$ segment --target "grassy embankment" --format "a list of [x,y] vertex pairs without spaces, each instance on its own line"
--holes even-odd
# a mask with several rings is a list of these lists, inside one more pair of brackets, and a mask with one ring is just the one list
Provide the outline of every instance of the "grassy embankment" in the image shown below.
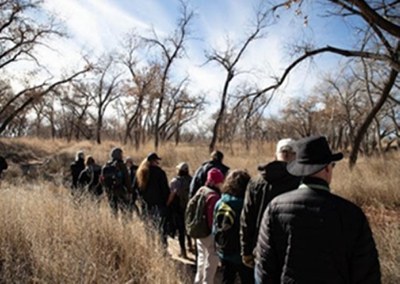
[[[46,141],[35,139],[2,139],[0,143],[0,154],[6,154],[11,164],[0,187],[0,282],[83,283],[190,283],[189,277],[179,265],[168,257],[164,257],[158,244],[146,235],[143,225],[139,220],[125,222],[112,217],[104,200],[96,205],[86,199],[78,205],[71,200],[68,190],[63,186],[68,170],[68,166],[77,150],[82,149],[88,154],[93,155],[101,164],[106,161],[110,149],[118,144],[108,141],[99,146],[88,142],[73,143],[69,144],[62,141]],[[361,159],[355,170],[350,172],[345,161],[339,163],[335,169],[332,187],[334,192],[349,199],[363,207],[369,218],[379,252],[383,276],[383,283],[400,283],[400,193],[399,189],[400,179],[398,172],[400,166],[399,153],[383,158]],[[183,145],[178,148],[171,146],[163,146],[158,153],[163,157],[162,164],[170,179],[174,173],[174,166],[181,161],[187,161],[194,170],[203,160],[207,159],[207,148],[201,146]],[[252,175],[256,175],[256,164],[273,159],[274,145],[266,145],[246,154],[241,148],[226,150],[226,163],[233,168],[246,168]],[[21,171],[18,165],[30,161],[43,161],[47,163],[26,177],[21,177]],[[137,153],[133,148],[123,147],[126,155],[131,155],[138,164],[151,150],[151,145]]]

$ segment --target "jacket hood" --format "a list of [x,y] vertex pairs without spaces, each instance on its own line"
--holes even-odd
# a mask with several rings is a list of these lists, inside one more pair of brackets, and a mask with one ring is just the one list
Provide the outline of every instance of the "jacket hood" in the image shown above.
[[271,183],[274,183],[279,182],[286,179],[291,176],[289,172],[287,171],[286,167],[287,163],[282,161],[274,161],[267,164],[262,164],[258,166],[258,169],[262,177],[266,180]]

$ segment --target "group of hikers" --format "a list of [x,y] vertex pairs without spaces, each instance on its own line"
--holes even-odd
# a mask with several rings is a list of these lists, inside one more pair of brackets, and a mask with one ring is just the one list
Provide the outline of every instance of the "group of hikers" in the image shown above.
[[329,188],[336,162],[343,158],[343,153],[332,153],[326,138],[322,136],[310,136],[297,141],[289,138],[277,142],[275,160],[258,167],[259,175],[251,178],[246,170],[231,169],[223,163],[224,154],[219,151],[212,152],[210,160],[203,163],[191,177],[188,164],[183,161],[176,166],[176,175],[169,183],[166,173],[160,166],[161,158],[155,153],[151,153],[136,167],[130,157],[123,161],[123,151],[115,147],[110,154],[110,161],[102,167],[97,165],[92,157],[87,157],[84,163],[84,152],[77,153],[76,161],[71,165],[73,193],[84,187],[95,196],[106,193],[112,211],[116,214],[120,211],[131,214],[135,210],[151,228],[157,232],[165,249],[167,248],[167,237],[177,231],[182,257],[187,257],[185,241],[196,256],[196,272],[194,283],[214,283],[218,266],[222,271],[222,283],[235,283],[239,278],[241,283],[380,283],[381,278],[378,254],[367,218],[358,206],[332,193]]

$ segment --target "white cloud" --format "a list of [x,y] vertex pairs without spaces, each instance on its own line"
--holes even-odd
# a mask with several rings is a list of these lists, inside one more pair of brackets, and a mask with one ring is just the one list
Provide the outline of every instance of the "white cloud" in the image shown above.
[[[179,14],[179,4],[177,0],[172,1],[153,0],[141,1],[121,0],[117,1],[107,0],[59,0],[55,1],[45,1],[47,9],[56,11],[64,21],[71,36],[71,40],[56,41],[53,46],[59,51],[42,55],[48,63],[55,68],[78,61],[82,47],[96,55],[112,50],[118,46],[123,35],[135,27],[144,35],[152,26],[161,37],[171,33],[176,27],[176,21]],[[183,59],[176,63],[175,70],[180,78],[189,75],[190,79],[189,89],[195,91],[201,91],[205,93],[214,106],[218,100],[218,95],[221,91],[225,78],[225,71],[214,63],[200,66],[205,61],[204,50],[213,46],[223,49],[226,45],[226,35],[235,43],[244,39],[246,30],[249,26],[249,20],[253,17],[253,6],[257,1],[242,1],[220,0],[218,1],[199,1],[194,8],[197,12],[197,18],[194,19],[191,36],[198,39],[187,42],[188,58]],[[271,74],[279,77],[290,60],[283,47],[283,42],[299,33],[300,24],[293,25],[293,18],[267,28],[267,37],[252,44],[244,55],[239,68],[253,72],[252,80],[262,87],[272,83]],[[302,92],[315,82],[315,77],[303,67],[296,69],[280,92],[274,104],[280,104],[292,96]]]

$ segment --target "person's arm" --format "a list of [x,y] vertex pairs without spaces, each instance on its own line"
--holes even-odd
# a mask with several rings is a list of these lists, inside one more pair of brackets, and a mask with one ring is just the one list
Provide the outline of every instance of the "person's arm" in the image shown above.
[[256,231],[257,213],[258,213],[256,193],[256,185],[255,181],[251,180],[248,185],[246,190],[243,209],[242,208],[240,223],[240,232],[241,250],[241,254],[243,258],[243,263],[250,267],[254,266],[254,262],[253,251],[255,246],[254,242]]
[[280,283],[280,269],[276,252],[276,249],[274,245],[273,238],[274,231],[273,227],[274,217],[271,208],[268,206],[264,213],[261,224],[260,232],[259,232],[257,244],[255,251],[255,277],[256,283]]
[[170,206],[175,197],[177,188],[177,180],[175,179],[173,179],[170,184],[170,191],[167,202],[167,206]]
[[83,188],[84,187],[89,183],[88,175],[87,174],[87,170],[83,170],[79,175],[77,180],[77,184],[78,186]]
[[350,283],[357,283],[376,284],[381,283],[381,275],[378,254],[372,234],[368,221],[363,213],[361,211],[360,216],[361,216],[360,225],[358,232],[358,236],[354,244],[354,248],[353,252],[351,256],[350,269]]
[[202,186],[201,181],[202,171],[202,167],[199,167],[196,171],[191,181],[190,185],[189,194],[189,198],[192,198],[201,186]]
[[123,177],[123,185],[126,189],[127,194],[128,193],[132,193],[132,191],[130,175],[126,166],[123,162],[120,162],[118,166],[122,173]]
[[161,191],[164,197],[165,201],[165,205],[167,206],[168,198],[169,200],[170,190],[168,182],[168,179],[166,174],[164,170],[161,169],[161,174],[160,181]]

